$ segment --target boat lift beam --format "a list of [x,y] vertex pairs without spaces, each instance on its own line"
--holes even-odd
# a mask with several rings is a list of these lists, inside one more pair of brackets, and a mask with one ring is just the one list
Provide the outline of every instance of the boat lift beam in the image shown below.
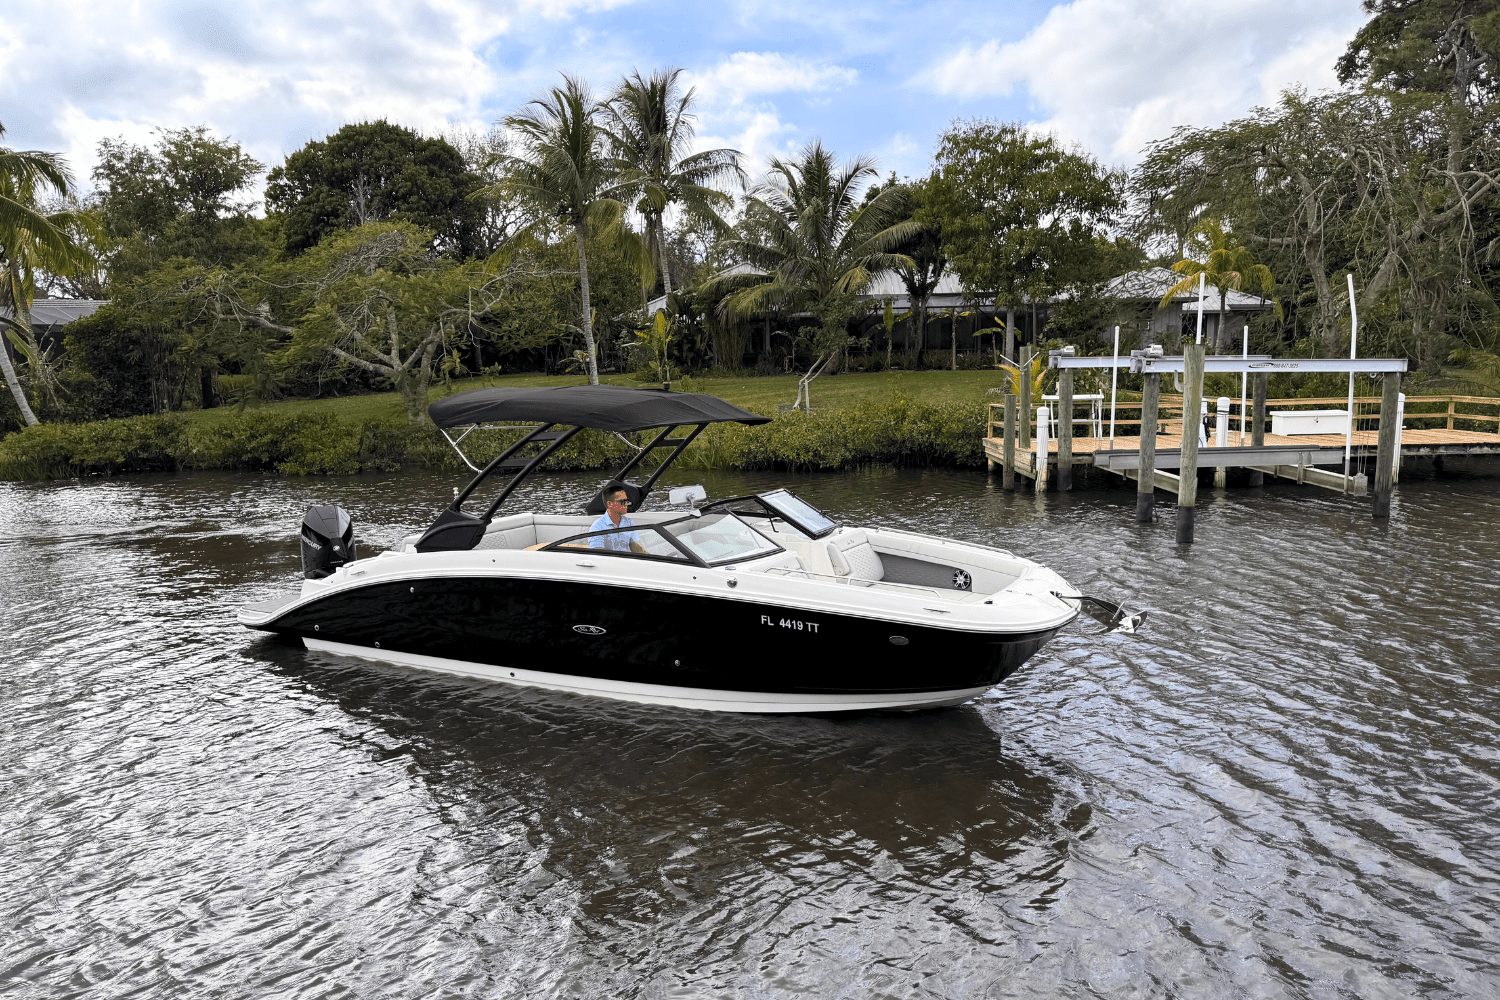
[[[1407,359],[1276,359],[1215,356],[1204,358],[1204,372],[1211,373],[1278,374],[1283,373],[1356,373],[1369,374],[1400,373],[1408,370]],[[1130,372],[1137,374],[1183,373],[1185,369],[1183,357],[1149,355],[1141,352],[1133,352],[1130,361]]]
[[[1049,351],[1049,367],[1053,369],[1120,369],[1133,370],[1133,355],[1107,356],[1082,356],[1063,353],[1069,349]],[[1263,362],[1275,360],[1270,355],[1237,356],[1216,356],[1208,358],[1209,362],[1220,361],[1259,361]]]
[[[1303,467],[1322,465],[1337,465],[1342,461],[1343,451],[1342,447],[1304,446],[1286,445],[1232,447],[1199,447],[1196,467],[1292,466]],[[1095,466],[1114,472],[1137,470],[1141,467],[1140,451],[1136,450],[1095,451],[1093,458]],[[1155,453],[1155,468],[1177,469],[1181,467],[1182,450],[1158,448]]]

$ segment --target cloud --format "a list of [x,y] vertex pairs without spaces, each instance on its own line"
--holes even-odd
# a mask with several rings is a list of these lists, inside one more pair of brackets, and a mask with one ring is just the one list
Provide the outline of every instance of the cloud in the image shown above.
[[798,128],[782,119],[782,111],[769,98],[774,95],[798,95],[804,103],[858,82],[859,72],[853,68],[772,52],[735,52],[706,70],[685,72],[683,82],[696,90],[698,117],[706,134],[699,135],[699,149],[727,146],[740,150],[748,174],[754,178],[772,156],[785,156],[797,146]]
[[958,49],[932,62],[912,81],[940,94],[966,99],[1006,97],[1021,89],[1029,96],[1037,127],[1081,144],[1108,161],[1134,163],[1146,142],[1166,136],[1177,125],[1214,125],[1276,99],[1281,90],[1299,85],[1316,90],[1336,85],[1332,65],[1364,18],[1357,0],[1310,4],[1303,0],[1243,0],[1231,5],[1187,7],[1178,0],[1078,0],[1056,7],[1021,40],[992,39]]
[[700,97],[707,103],[719,102],[740,103],[752,95],[794,92],[817,92],[855,83],[859,77],[856,70],[832,64],[815,62],[775,52],[736,52],[705,72],[684,74],[688,84],[698,89]]
[[130,4],[58,4],[43,16],[0,15],[12,40],[0,91],[10,143],[61,150],[86,177],[100,137],[123,134],[134,141],[148,141],[153,129],[202,124],[244,142],[249,152],[267,164],[348,122],[383,117],[430,133],[456,124],[482,126],[495,116],[496,97],[519,103],[557,70],[532,59],[488,59],[495,43],[523,27],[535,43],[570,28],[568,13],[610,5],[592,0],[543,0],[495,3],[490,0],[375,0],[353,7],[333,0],[169,3],[164,0]]

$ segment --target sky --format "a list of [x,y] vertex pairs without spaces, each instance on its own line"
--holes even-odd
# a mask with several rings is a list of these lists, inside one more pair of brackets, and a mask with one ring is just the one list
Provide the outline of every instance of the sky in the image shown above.
[[1146,144],[1180,125],[1212,125],[1243,115],[1292,86],[1318,91],[1335,86],[1333,63],[1364,19],[1358,0],[1241,0],[1219,5],[1181,0],[942,0],[930,3],[849,3],[842,0],[698,0],[240,0],[225,2],[7,0],[0,9],[0,145],[64,153],[86,190],[99,139],[118,136],[148,144],[156,130],[202,124],[237,141],[267,166],[347,123],[382,118],[431,134],[458,129],[482,130],[571,73],[604,94],[626,73],[679,65],[695,91],[699,146],[741,149],[753,178],[771,156],[790,154],[816,136],[842,156],[871,155],[883,173],[925,174],[939,133],[955,118],[987,117],[1024,122],[1083,148],[1110,166],[1131,167]]

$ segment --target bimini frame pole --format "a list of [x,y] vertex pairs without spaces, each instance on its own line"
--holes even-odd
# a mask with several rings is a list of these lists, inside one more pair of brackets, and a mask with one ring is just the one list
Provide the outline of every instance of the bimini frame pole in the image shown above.
[[[450,505],[452,510],[458,511],[463,503],[485,479],[489,477],[499,466],[527,444],[531,443],[553,428],[556,424],[546,423],[537,427],[517,441],[477,472],[476,476],[459,492]],[[471,468],[473,467],[451,439],[450,443]],[[457,439],[461,441],[470,431],[466,431]]]
[[573,426],[563,433],[522,468],[500,492],[487,509],[483,519],[488,523],[512,492],[543,462],[573,437],[585,428],[581,426]]

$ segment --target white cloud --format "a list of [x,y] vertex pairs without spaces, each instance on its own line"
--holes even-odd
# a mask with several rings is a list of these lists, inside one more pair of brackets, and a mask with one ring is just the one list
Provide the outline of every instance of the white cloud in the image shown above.
[[683,82],[696,90],[698,116],[703,130],[697,144],[699,148],[732,147],[744,154],[742,162],[753,181],[772,156],[785,156],[798,145],[797,128],[784,121],[778,107],[768,99],[771,95],[798,94],[805,101],[817,94],[818,98],[858,81],[858,71],[847,67],[794,57],[778,52],[736,52],[706,70],[685,72]]
[[751,95],[793,92],[815,92],[855,83],[858,77],[857,71],[841,66],[791,57],[778,52],[737,52],[705,72],[685,74],[686,83],[698,89],[699,97],[707,103],[742,103]]
[[98,138],[122,134],[136,142],[149,140],[152,129],[205,123],[215,132],[242,140],[251,154],[271,166],[308,141],[351,121],[381,117],[431,133],[452,125],[484,126],[495,114],[489,104],[498,94],[515,103],[555,77],[556,65],[540,65],[534,46],[514,61],[487,59],[487,49],[522,29],[536,41],[567,26],[552,23],[581,8],[593,9],[623,0],[540,0],[496,3],[485,0],[375,0],[354,6],[335,0],[262,0],[246,3],[145,1],[131,4],[66,4],[0,17],[0,37],[18,38],[24,60],[9,52],[0,92],[8,143],[61,150],[86,178]]
[[941,94],[963,98],[1004,97],[1023,87],[1037,107],[1036,126],[1082,145],[1110,162],[1134,162],[1147,142],[1168,135],[1176,125],[1214,125],[1276,99],[1281,90],[1300,85],[1315,91],[1336,84],[1332,65],[1364,18],[1357,0],[1247,0],[1220,6],[1187,5],[1179,0],[1077,0],[1054,8],[1026,37],[1016,41],[993,39],[963,47],[929,64],[914,80]]

